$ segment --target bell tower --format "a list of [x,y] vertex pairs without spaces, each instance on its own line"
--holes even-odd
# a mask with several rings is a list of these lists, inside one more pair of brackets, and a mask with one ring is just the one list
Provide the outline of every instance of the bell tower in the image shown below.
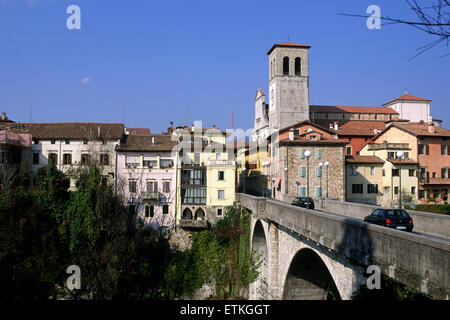
[[270,135],[274,132],[301,121],[309,119],[309,48],[312,46],[293,43],[288,42],[276,44],[271,48],[267,54],[269,57],[269,126]]

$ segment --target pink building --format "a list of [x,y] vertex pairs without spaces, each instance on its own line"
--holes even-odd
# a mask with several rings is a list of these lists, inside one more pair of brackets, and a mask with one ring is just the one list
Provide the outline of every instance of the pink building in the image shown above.
[[122,197],[131,210],[137,210],[138,213],[148,225],[157,230],[171,228],[175,226],[176,213],[176,204],[177,180],[176,169],[176,155],[171,151],[177,142],[171,141],[171,135],[161,134],[153,134],[145,136],[127,135],[116,148],[116,176],[115,189],[117,194]]

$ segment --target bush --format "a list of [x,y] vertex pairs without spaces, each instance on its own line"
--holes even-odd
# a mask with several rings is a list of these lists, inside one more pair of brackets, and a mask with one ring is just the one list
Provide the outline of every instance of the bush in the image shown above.
[[450,205],[448,204],[433,205],[429,204],[425,205],[421,204],[423,205],[416,205],[414,209],[414,210],[419,211],[429,212],[433,213],[444,214],[450,215]]

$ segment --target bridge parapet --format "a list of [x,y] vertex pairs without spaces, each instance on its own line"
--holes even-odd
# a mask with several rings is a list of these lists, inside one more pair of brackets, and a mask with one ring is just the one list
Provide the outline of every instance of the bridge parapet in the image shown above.
[[337,256],[346,258],[356,265],[364,266],[373,265],[379,266],[383,274],[438,299],[449,299],[450,293],[450,279],[448,266],[450,265],[450,241],[432,239],[425,236],[369,224],[348,217],[296,207],[279,201],[245,195],[236,196],[242,205],[258,215],[252,217],[276,223],[279,229],[297,238],[304,237],[323,247],[325,251],[332,251]]

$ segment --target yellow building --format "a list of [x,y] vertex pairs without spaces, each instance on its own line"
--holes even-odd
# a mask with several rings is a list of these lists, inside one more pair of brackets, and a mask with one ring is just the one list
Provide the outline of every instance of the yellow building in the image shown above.
[[209,129],[178,127],[173,132],[173,138],[179,141],[177,148],[178,159],[177,176],[177,215],[176,222],[178,226],[190,228],[206,227],[208,222],[212,224],[224,217],[225,211],[228,206],[232,206],[235,200],[235,174],[236,170],[233,151],[226,148],[227,133],[214,127]]
[[[401,193],[403,204],[411,202],[417,202],[418,186],[417,170],[418,168],[416,144],[410,143],[409,136],[405,135],[399,133],[388,137],[383,135],[377,137],[374,143],[367,144],[360,152],[360,156],[373,156],[377,157],[383,161],[381,176],[381,185],[378,190],[382,194],[377,203],[384,206],[394,206],[398,205]],[[401,160],[397,158],[397,151],[403,151],[404,155]],[[364,173],[363,178],[369,179],[368,175]],[[396,141],[391,143],[386,141]]]

